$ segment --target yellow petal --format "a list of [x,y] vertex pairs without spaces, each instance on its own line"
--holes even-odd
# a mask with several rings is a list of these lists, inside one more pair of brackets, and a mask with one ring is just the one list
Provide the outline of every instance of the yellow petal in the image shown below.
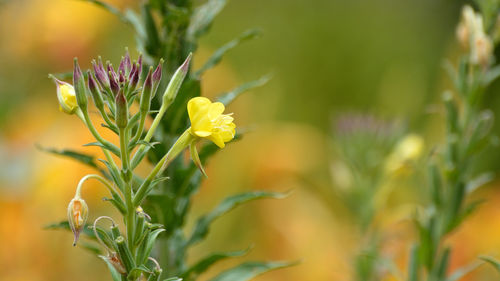
[[208,139],[215,143],[218,147],[223,148],[225,147],[225,144],[221,135],[219,134],[212,134],[208,137],[207,137]]
[[208,113],[208,116],[210,120],[214,121],[224,112],[225,108],[223,104],[219,102],[215,102],[210,105]]

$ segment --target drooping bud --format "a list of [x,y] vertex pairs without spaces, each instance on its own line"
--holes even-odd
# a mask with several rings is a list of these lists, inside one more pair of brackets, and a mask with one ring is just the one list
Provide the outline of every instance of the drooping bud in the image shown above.
[[102,99],[101,91],[99,88],[99,86],[95,80],[94,77],[90,71],[87,71],[88,80],[88,84],[87,84],[91,94],[94,101],[95,106],[100,109],[104,109],[104,102]]
[[79,66],[77,58],[75,58],[74,61],[73,80],[73,84],[75,88],[75,92],[77,103],[80,108],[85,109],[87,108],[87,102],[88,104],[86,92],[85,81],[83,74]]
[[116,96],[115,101],[115,107],[116,105],[115,112],[116,117],[115,115],[116,124],[118,128],[124,128],[127,126],[128,122],[128,104],[122,90],[120,90]]
[[152,67],[150,67],[143,86],[142,93],[140,101],[140,111],[142,114],[146,114],[149,112],[152,95],[153,88],[152,75]]
[[100,84],[101,84],[102,88],[107,89],[111,88],[110,87],[110,84],[108,76],[106,73],[106,71],[102,63],[102,59],[99,56],[97,64],[95,60],[92,61],[92,63],[95,75]]
[[187,74],[189,67],[190,62],[192,55],[192,53],[190,53],[184,62],[176,71],[173,75],[164,93],[162,102],[167,105],[170,105],[175,99],[184,79]]
[[69,114],[73,114],[76,110],[78,108],[78,104],[77,104],[75,91],[73,86],[70,84],[59,80],[52,75],[48,75],[50,79],[51,77],[56,84],[57,90],[57,96],[59,103],[59,109],[63,112]]
[[74,235],[74,239],[73,246],[76,246],[77,242],[79,238],[80,234],[84,227],[88,217],[88,207],[85,201],[77,195],[69,203],[67,212],[69,225]]

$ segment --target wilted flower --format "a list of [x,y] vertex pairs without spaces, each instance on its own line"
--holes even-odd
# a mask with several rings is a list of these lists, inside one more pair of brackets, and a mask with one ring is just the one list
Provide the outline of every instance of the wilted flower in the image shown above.
[[225,108],[223,104],[219,102],[212,103],[208,98],[202,97],[196,97],[189,100],[187,107],[191,125],[190,133],[195,136],[209,139],[222,149],[225,145],[225,143],[233,139],[235,135],[235,128],[236,126],[233,122],[234,118],[229,114],[221,114],[224,112]]
[[79,236],[85,225],[86,221],[88,217],[88,207],[86,203],[83,199],[76,195],[69,203],[67,212],[68,216],[68,221],[71,229],[74,234],[74,241],[73,245],[75,246],[78,240]]
[[69,114],[73,114],[76,110],[78,108],[75,91],[74,87],[70,84],[59,80],[50,74],[50,78],[52,78],[56,84],[57,88],[57,96],[59,103],[60,107],[59,107],[62,112]]

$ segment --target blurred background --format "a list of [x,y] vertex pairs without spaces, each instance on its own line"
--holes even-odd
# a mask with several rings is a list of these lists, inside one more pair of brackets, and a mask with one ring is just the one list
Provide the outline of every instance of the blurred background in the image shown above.
[[[440,141],[443,126],[433,104],[440,102],[440,93],[450,85],[442,67],[445,58],[455,59],[459,50],[453,36],[463,1],[441,0],[257,0],[250,1],[232,0],[216,21],[211,32],[203,39],[194,64],[200,66],[217,47],[250,28],[257,27],[263,31],[263,37],[246,43],[228,54],[220,65],[207,73],[202,85],[205,96],[211,97],[267,73],[274,75],[271,82],[242,96],[232,107],[238,126],[253,128],[243,140],[229,146],[206,167],[210,176],[195,199],[192,219],[210,209],[226,195],[253,189],[294,190],[288,198],[281,200],[263,200],[238,209],[216,222],[206,242],[196,247],[191,256],[198,256],[209,250],[234,250],[254,246],[248,259],[302,260],[299,265],[263,275],[254,280],[350,280],[352,273],[351,261],[361,237],[333,191],[338,183],[332,179],[331,168],[335,160],[335,136],[332,121],[346,113],[360,112],[402,122],[409,131],[425,138],[424,152]],[[43,230],[44,225],[65,218],[67,205],[80,178],[91,171],[83,165],[39,151],[36,145],[99,152],[80,146],[93,140],[78,118],[59,112],[54,84],[47,77],[48,73],[66,72],[71,69],[73,56],[79,57],[82,67],[89,67],[91,59],[100,55],[116,64],[126,46],[136,55],[132,31],[113,16],[88,3],[66,0],[1,0],[0,8],[0,279],[12,281],[69,280],[110,280],[105,264],[91,253],[72,246],[72,235],[68,232]],[[454,268],[470,263],[481,253],[500,256],[500,200],[499,183],[495,182],[480,190],[476,196],[489,199],[448,242],[456,246],[451,259]],[[381,212],[387,235],[386,250],[404,272],[410,240],[414,238],[409,211],[399,207],[400,212]],[[419,202],[418,189],[423,187],[409,175],[397,181],[391,193],[405,205]],[[105,193],[90,182],[85,197],[91,209],[91,218],[110,211],[101,200]],[[488,151],[480,165],[496,172],[499,167],[498,148]],[[500,98],[495,92],[499,85],[493,85],[485,103],[496,112],[500,111]],[[485,266],[468,276],[469,280],[492,280],[493,270]],[[215,272],[230,265],[231,261],[220,264],[201,279],[207,279]],[[135,1],[109,1],[120,7],[133,6]]]

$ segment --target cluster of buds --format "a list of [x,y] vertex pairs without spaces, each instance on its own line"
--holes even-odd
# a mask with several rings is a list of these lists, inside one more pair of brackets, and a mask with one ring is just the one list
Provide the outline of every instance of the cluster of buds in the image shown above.
[[490,37],[485,32],[483,24],[482,14],[474,12],[473,8],[469,6],[464,6],[462,13],[462,17],[456,31],[457,39],[464,48],[470,51],[470,62],[475,65],[479,65],[486,67],[490,62],[493,50],[493,43]]

